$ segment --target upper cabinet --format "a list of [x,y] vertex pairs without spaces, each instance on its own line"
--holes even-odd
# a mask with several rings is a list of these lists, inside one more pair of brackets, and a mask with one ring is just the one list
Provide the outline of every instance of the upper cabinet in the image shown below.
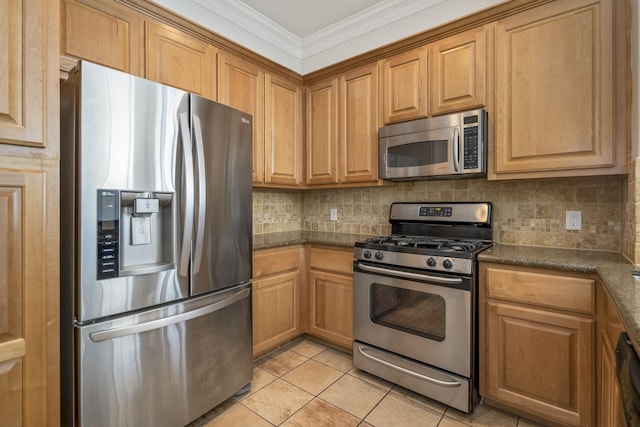
[[298,187],[302,182],[302,164],[303,160],[302,139],[302,90],[298,85],[268,73],[256,65],[225,53],[221,53],[219,58],[218,81],[220,102],[253,115],[253,162],[252,177],[255,186]]
[[385,124],[409,120],[427,116],[428,110],[427,75],[428,68],[427,55],[428,50],[425,46],[410,51],[398,54],[383,61],[383,120]]
[[379,119],[379,63],[373,63],[345,73],[335,78],[319,82],[307,87],[306,94],[306,165],[306,184],[310,186],[378,185],[378,155],[377,151]]
[[265,157],[264,166],[265,173],[264,184],[296,187],[302,185],[303,142],[303,125],[302,120],[303,114],[302,89],[297,85],[282,78],[269,74],[265,74],[265,146],[264,151]]
[[168,25],[157,22],[147,21],[145,30],[146,78],[200,95],[213,100],[217,99],[216,75],[217,69],[217,49],[203,40],[196,38]]
[[481,107],[485,105],[486,71],[486,63],[485,32],[484,27],[453,36],[442,40],[431,45],[431,70],[430,81],[431,111],[432,115]]
[[496,28],[495,110],[493,115],[495,126],[495,165],[492,178],[501,179],[626,173],[626,143],[622,134],[617,135],[614,124],[616,79],[614,75],[615,44],[614,39],[614,0],[567,0],[553,2],[498,21]]
[[138,76],[144,76],[144,57],[142,48],[143,32],[143,20],[138,14],[127,8],[114,2],[92,2],[85,4],[77,1],[65,0],[62,6],[61,50],[62,60],[61,68],[68,72],[75,65],[78,59],[84,59]]
[[220,53],[219,57],[218,78],[218,85],[219,91],[218,98],[219,102],[252,115],[253,121],[253,138],[252,179],[253,183],[264,183],[264,71],[256,65],[247,62],[225,53]]

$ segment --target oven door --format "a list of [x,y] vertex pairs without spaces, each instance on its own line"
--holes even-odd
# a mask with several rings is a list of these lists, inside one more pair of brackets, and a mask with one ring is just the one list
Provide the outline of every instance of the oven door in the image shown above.
[[473,310],[472,281],[470,277],[450,276],[380,267],[356,261],[354,265],[354,339],[358,341],[470,378],[472,371]]

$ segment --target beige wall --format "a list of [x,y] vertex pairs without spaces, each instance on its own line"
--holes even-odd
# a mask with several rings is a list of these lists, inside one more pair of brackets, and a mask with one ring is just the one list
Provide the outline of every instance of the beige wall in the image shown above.
[[[631,206],[627,201],[627,177],[615,176],[513,181],[489,181],[482,179],[427,181],[397,184],[390,187],[326,190],[287,191],[254,189],[254,232],[258,234],[290,230],[330,231],[371,234],[389,234],[388,212],[390,204],[395,201],[491,201],[494,207],[494,239],[500,243],[619,251],[623,250],[623,222]],[[565,231],[565,210],[582,210],[583,231]],[[338,221],[329,221],[329,208],[338,209]]]

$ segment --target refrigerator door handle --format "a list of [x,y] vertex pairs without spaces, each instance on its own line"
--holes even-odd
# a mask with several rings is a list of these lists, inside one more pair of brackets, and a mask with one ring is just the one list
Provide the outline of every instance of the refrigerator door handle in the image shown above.
[[185,169],[184,202],[184,216],[183,231],[181,253],[178,272],[180,276],[187,277],[189,272],[189,265],[191,246],[191,241],[193,233],[194,180],[193,157],[191,146],[191,140],[189,132],[188,113],[180,113],[179,118],[179,124],[182,136],[182,143]]
[[246,288],[237,292],[229,297],[206,306],[193,310],[167,317],[127,326],[111,328],[94,332],[89,334],[92,341],[99,342],[134,334],[150,331],[193,319],[215,312],[233,304],[249,296],[250,292],[250,288]]
[[193,270],[193,274],[199,272],[202,255],[202,251],[204,238],[204,225],[206,214],[206,182],[205,169],[204,148],[201,123],[199,117],[194,114],[193,118],[196,152],[196,157],[198,172],[197,178],[198,192],[197,224],[195,233],[196,239],[194,261]]

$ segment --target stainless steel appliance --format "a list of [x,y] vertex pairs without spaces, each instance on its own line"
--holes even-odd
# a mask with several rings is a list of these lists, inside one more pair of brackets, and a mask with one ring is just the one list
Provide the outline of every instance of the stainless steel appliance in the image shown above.
[[393,203],[390,209],[391,235],[372,238],[356,243],[354,257],[354,335],[353,354],[354,366],[465,412],[472,411],[477,395],[476,373],[477,369],[477,254],[492,245],[491,203],[452,203]]
[[475,110],[393,124],[382,127],[379,131],[379,168],[380,178],[395,181],[402,181],[422,179],[434,179],[486,176],[487,125],[487,112],[483,109]]
[[249,385],[252,379],[251,278],[252,195],[251,190],[251,116],[189,93],[82,61],[61,88],[61,294],[62,424],[66,426],[180,426],[186,424]]
[[[616,371],[620,388],[620,399],[624,415],[624,419],[624,425],[631,427],[640,425],[640,360],[626,333],[622,332],[619,337],[616,349]],[[619,420],[622,425],[623,421]]]

